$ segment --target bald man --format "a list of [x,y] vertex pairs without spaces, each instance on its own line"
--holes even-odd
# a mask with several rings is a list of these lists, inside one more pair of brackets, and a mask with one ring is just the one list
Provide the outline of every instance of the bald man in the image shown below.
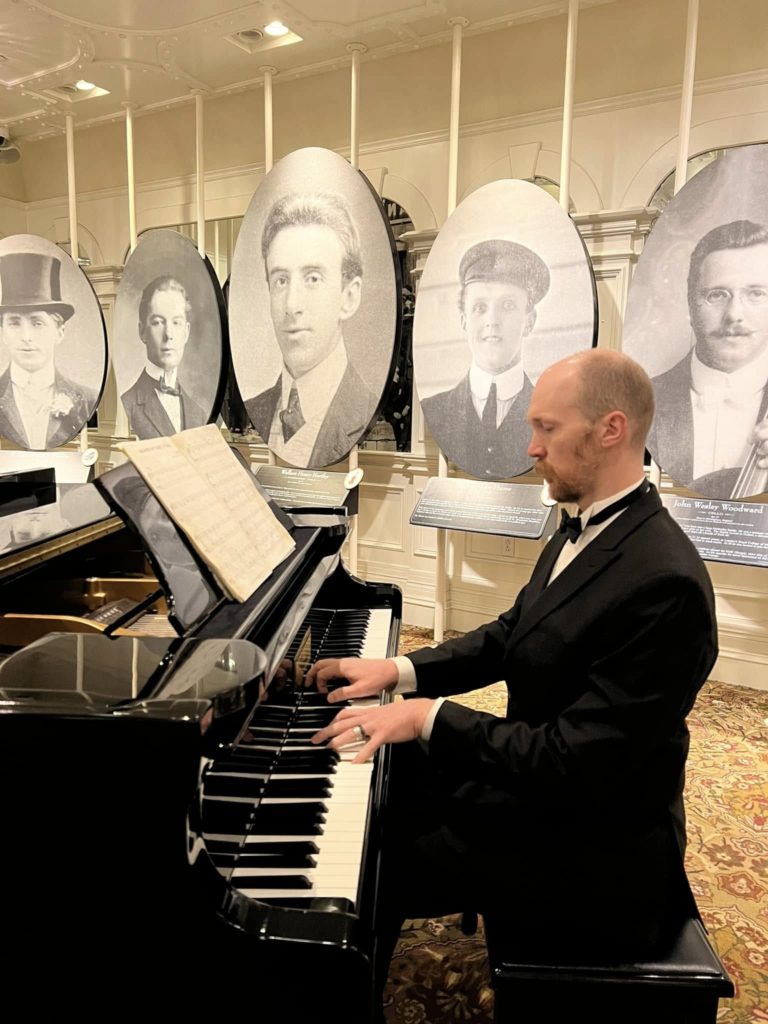
[[[689,739],[685,719],[714,662],[718,645],[712,588],[699,554],[663,508],[643,469],[643,451],[654,408],[651,382],[638,364],[618,353],[592,349],[553,365],[538,379],[527,414],[532,435],[527,451],[557,501],[576,505],[576,513],[548,543],[513,607],[495,621],[454,640],[392,660],[323,660],[308,675],[323,690],[334,677],[348,681],[329,695],[329,702],[371,695],[392,687],[415,690],[415,698],[370,708],[347,707],[314,739],[336,748],[360,740],[359,761],[385,743],[393,743],[392,805],[384,861],[384,888],[377,954],[380,983],[403,917],[433,916],[473,909],[505,914],[509,937],[525,955],[635,957],[651,949],[669,915],[694,909],[683,866],[685,830],[682,794]],[[443,698],[501,680],[506,680],[510,698],[505,718],[467,709]]]

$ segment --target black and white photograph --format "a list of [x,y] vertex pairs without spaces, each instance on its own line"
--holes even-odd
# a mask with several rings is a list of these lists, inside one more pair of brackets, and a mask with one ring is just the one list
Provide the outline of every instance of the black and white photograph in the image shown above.
[[174,230],[160,229],[144,232],[126,264],[115,303],[113,335],[113,359],[118,389],[133,433],[140,439],[166,436],[213,421],[218,414],[223,395],[227,365],[226,315],[221,289],[209,260],[201,257],[195,244]]
[[414,326],[414,375],[427,426],[442,452],[463,471],[482,479],[504,479],[526,473],[533,463],[527,453],[530,436],[526,416],[534,384],[545,367],[595,343],[597,331],[597,301],[590,261],[576,226],[548,193],[530,182],[501,179],[481,187],[464,199],[443,225],[430,251],[419,287]]
[[256,191],[240,229],[234,256],[229,300],[232,358],[237,380],[251,423],[276,456],[296,468],[319,468],[339,462],[365,435],[376,416],[389,383],[397,354],[401,293],[394,242],[381,201],[363,174],[334,152],[317,148],[296,150],[278,162]]
[[655,419],[646,445],[654,459],[676,484],[713,499],[744,498],[768,491],[768,211],[768,145],[754,145],[731,150],[699,172],[669,202],[650,233],[634,273],[627,301],[623,349],[643,366],[652,379],[656,403]]
[[87,276],[60,247],[38,235],[13,235],[0,240],[0,435],[17,447],[29,450],[54,449],[72,440],[84,428],[97,406],[105,383],[107,364],[107,340],[100,306]]

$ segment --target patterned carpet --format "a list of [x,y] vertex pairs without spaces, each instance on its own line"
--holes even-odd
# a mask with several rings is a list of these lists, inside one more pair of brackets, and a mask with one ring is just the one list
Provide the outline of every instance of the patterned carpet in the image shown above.
[[[710,938],[736,987],[735,999],[719,1003],[718,1024],[768,1024],[768,756],[768,692],[710,682],[703,689],[689,720],[692,740],[686,793],[689,843],[685,865]],[[390,1024],[492,1024],[494,995],[490,986],[481,927],[476,935],[467,938],[460,930],[458,918],[407,921],[392,963],[385,999],[385,1019]],[[497,714],[503,709],[504,685],[496,684],[460,698],[468,706]],[[401,654],[431,642],[431,632],[406,626],[401,637]]]

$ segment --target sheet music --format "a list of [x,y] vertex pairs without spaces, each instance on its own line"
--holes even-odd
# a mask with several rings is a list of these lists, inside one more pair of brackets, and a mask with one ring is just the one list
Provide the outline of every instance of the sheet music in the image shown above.
[[124,443],[121,447],[158,499],[217,577],[226,593],[236,600],[245,601],[295,546],[290,534],[275,518],[264,499],[248,478],[247,472],[230,449],[214,423],[169,436]]

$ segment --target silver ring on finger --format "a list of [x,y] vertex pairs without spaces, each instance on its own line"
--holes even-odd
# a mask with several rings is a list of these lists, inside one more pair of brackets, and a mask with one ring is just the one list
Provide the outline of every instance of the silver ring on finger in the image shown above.
[[353,730],[357,742],[362,743],[366,742],[369,738],[368,734],[364,730],[361,725],[356,725]]

